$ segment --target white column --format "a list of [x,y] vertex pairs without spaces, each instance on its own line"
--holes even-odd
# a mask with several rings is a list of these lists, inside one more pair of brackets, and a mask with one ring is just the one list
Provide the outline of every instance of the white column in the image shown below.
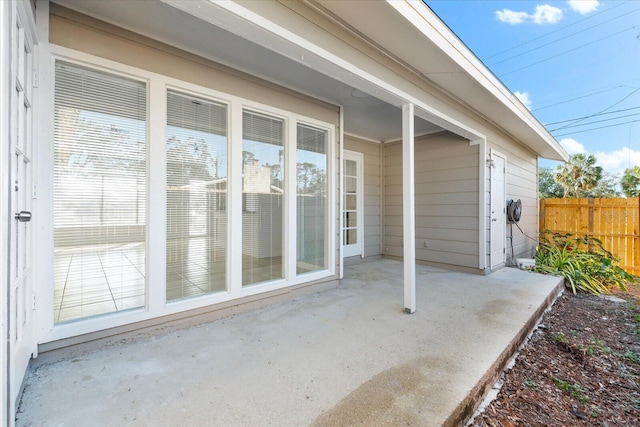
[[402,143],[403,195],[403,238],[404,276],[404,307],[406,313],[411,314],[415,312],[416,308],[416,287],[415,264],[415,204],[414,141],[415,137],[414,126],[414,104],[407,104],[402,106],[402,132],[403,136]]

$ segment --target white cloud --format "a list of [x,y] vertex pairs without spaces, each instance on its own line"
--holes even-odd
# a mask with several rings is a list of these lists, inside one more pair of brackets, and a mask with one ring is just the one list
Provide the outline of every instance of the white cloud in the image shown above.
[[528,109],[531,109],[532,102],[530,98],[528,92],[523,92],[515,91],[514,94]]
[[625,169],[640,165],[640,150],[634,150],[627,147],[622,147],[613,151],[603,152],[605,151],[598,151],[594,153],[588,153],[583,144],[572,138],[565,138],[559,141],[560,145],[566,150],[569,155],[580,154],[593,154],[596,158],[596,164],[602,167],[604,172],[616,176],[621,177]]
[[604,171],[612,174],[621,176],[628,167],[640,166],[640,151],[632,150],[627,147],[623,147],[612,152],[596,152],[595,155],[597,159],[597,164],[602,167]]
[[531,16],[532,21],[537,24],[553,24],[558,22],[562,19],[563,15],[563,11],[559,8],[546,4],[542,5],[536,5],[535,12]]
[[584,145],[574,139],[570,138],[565,138],[559,141],[560,145],[564,148],[569,155],[584,153],[586,153],[586,149],[585,149]]
[[569,0],[568,3],[572,10],[579,13],[583,15],[597,10],[600,4],[598,0]]
[[499,21],[507,23],[513,25],[519,24],[525,22],[529,18],[529,14],[525,12],[518,12],[507,9],[502,9],[504,10],[494,12],[496,16]]
[[530,14],[522,11],[515,11],[508,9],[503,9],[495,12],[496,17],[499,21],[514,25],[526,22],[531,22],[537,24],[551,24],[559,22],[563,17],[563,13],[562,9],[546,4],[541,5],[536,5],[534,12]]

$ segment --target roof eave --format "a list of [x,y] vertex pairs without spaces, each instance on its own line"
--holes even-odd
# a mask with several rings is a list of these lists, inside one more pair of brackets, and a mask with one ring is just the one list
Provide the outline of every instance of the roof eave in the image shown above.
[[[471,79],[471,83],[481,88],[486,96],[498,100],[504,107],[490,115],[487,111],[478,111],[479,115],[487,116],[491,121],[535,152],[538,156],[555,160],[568,160],[568,155],[559,143],[523,104],[469,49],[442,21],[426,4],[419,0],[408,0],[402,1],[386,0],[387,4],[400,14],[406,22],[412,25],[424,35],[425,41],[432,44],[465,72],[456,78]],[[439,87],[448,92],[455,93],[455,87],[444,82],[437,82]],[[511,124],[513,119],[527,127],[524,128]]]

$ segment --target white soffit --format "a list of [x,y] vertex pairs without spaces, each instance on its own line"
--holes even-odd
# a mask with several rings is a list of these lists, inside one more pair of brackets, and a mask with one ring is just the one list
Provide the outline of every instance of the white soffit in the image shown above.
[[[234,69],[324,101],[334,105],[342,106],[345,113],[344,128],[348,133],[379,142],[401,138],[401,105],[389,103],[362,91],[349,84],[354,82],[342,80],[323,74],[295,56],[293,59],[274,52],[261,36],[257,41],[249,40],[247,33],[256,33],[251,22],[222,10],[216,12],[222,22],[231,20],[234,24],[229,26],[239,34],[231,32],[219,25],[214,25],[202,14],[186,12],[160,0],[138,0],[124,4],[121,0],[52,0],[67,9],[105,22],[224,65]],[[426,134],[444,130],[436,122],[417,117],[415,122],[417,134]],[[204,11],[216,6],[206,0],[185,2],[199,10],[204,4]],[[52,13],[65,17],[68,12],[52,7]],[[283,9],[279,4],[273,2],[271,9]],[[421,113],[426,117],[433,118],[433,114]]]
[[283,56],[324,74],[396,107],[412,102],[416,107],[416,116],[470,140],[485,139],[484,135],[464,124],[446,115],[412,95],[399,89],[390,83],[355,65],[347,59],[335,54],[332,50],[323,48],[297,33],[282,26],[244,6],[241,2],[231,1],[195,0],[190,1],[174,0],[160,0],[163,2],[255,43],[259,44]]

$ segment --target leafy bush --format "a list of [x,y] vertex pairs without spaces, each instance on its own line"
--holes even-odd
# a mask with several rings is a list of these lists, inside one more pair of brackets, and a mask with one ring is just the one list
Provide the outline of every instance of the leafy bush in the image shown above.
[[603,247],[601,240],[593,237],[577,237],[567,234],[553,233],[549,231],[545,231],[540,234],[539,245],[536,249],[535,256],[536,264],[534,271],[545,274],[565,277],[565,284],[575,295],[578,291],[595,294],[608,293],[610,287],[616,286],[623,290],[627,291],[626,282],[633,280],[633,276],[624,271],[619,265],[619,260]]

